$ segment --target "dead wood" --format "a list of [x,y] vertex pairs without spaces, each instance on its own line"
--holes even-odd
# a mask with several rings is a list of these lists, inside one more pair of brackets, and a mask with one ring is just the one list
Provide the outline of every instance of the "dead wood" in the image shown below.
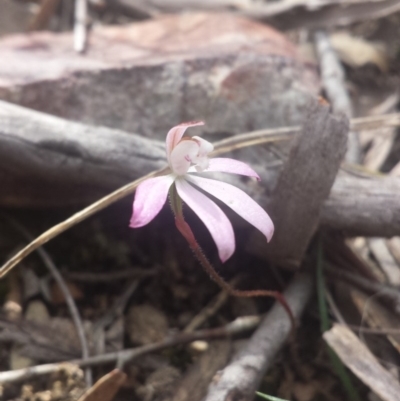
[[[276,355],[281,349],[288,337],[291,327],[290,321],[285,311],[277,302],[247,344],[234,358],[233,362],[215,376],[204,401],[223,401],[234,400],[249,401],[254,399],[254,395],[265,372],[272,364]],[[296,319],[299,319],[310,296],[312,291],[312,281],[308,275],[303,274],[297,276],[285,292],[284,296],[291,308]]]
[[400,392],[400,384],[391,373],[382,367],[376,358],[371,352],[357,337],[351,330],[344,326],[337,324],[331,329],[323,334],[324,339],[340,358],[349,369],[378,395],[383,401],[398,401]]
[[311,239],[318,227],[320,212],[323,203],[327,198],[346,151],[348,128],[348,119],[343,115],[335,116],[330,113],[330,108],[327,104],[319,103],[311,103],[301,134],[297,136],[292,145],[289,156],[280,175],[270,201],[268,210],[275,224],[276,230],[270,246],[266,247],[264,241],[251,240],[251,249],[265,255],[270,259],[282,266],[293,269],[298,268]]
[[291,30],[301,28],[323,28],[348,25],[357,22],[382,18],[398,11],[400,6],[397,0],[382,0],[378,1],[368,0],[324,0],[312,2],[306,0],[293,2],[289,1],[263,2],[240,0],[114,0],[114,6],[123,10],[132,16],[149,17],[155,16],[161,13],[171,13],[184,11],[203,10],[218,12],[225,12],[229,11],[233,14],[245,16],[265,21],[283,30]]
[[[85,126],[33,111],[0,101],[0,180],[2,188],[1,203],[12,206],[57,206],[63,198],[68,200],[65,204],[93,200],[104,194],[104,190],[111,190],[164,165],[165,161],[164,145],[160,142],[154,142],[136,135],[128,135],[123,132],[103,127]],[[44,203],[43,195],[48,199]]]
[[196,362],[191,366],[180,381],[176,385],[173,397],[169,398],[170,401],[201,401],[206,394],[208,386],[216,372],[226,366],[232,351],[232,345],[230,340],[223,341],[217,341],[210,344],[208,350],[198,358]]
[[[97,199],[106,193],[148,172],[161,167],[165,162],[164,143],[120,131],[102,127],[95,127],[71,122],[0,101],[0,180],[2,188],[0,195],[0,204],[11,206],[57,206],[86,203]],[[400,177],[360,177],[342,172],[336,179],[329,196],[322,206],[320,220],[321,224],[328,228],[343,231],[350,235],[385,236],[389,237],[400,233]],[[265,166],[260,166],[261,183],[266,191],[253,193],[255,197],[262,205],[267,205],[276,180],[276,172],[265,170]],[[249,192],[254,192],[253,188],[238,180],[238,184]],[[392,117],[388,121],[394,121]]]
[[[81,367],[102,365],[118,361],[118,365],[122,366],[136,358],[150,353],[159,351],[178,345],[187,344],[199,340],[209,340],[234,336],[254,329],[260,322],[260,317],[256,316],[239,317],[232,322],[224,326],[216,328],[196,331],[191,333],[183,333],[170,336],[159,342],[142,346],[90,357],[85,360],[80,359],[51,364],[47,364],[9,371],[0,372],[0,383],[9,383],[22,380],[26,380],[44,375],[59,372],[69,365],[76,365]],[[283,321],[284,316],[280,315]],[[290,321],[287,326],[290,328]]]
[[[346,88],[344,68],[340,62],[338,56],[332,46],[327,33],[323,30],[319,30],[314,34],[315,47],[319,58],[321,74],[322,84],[334,111],[345,114],[349,119],[353,117],[353,106],[348,92]],[[359,163],[361,158],[360,151],[360,146],[357,132],[350,131],[348,137],[348,145],[346,155],[346,161],[353,163]]]
[[285,12],[279,15],[271,16],[266,12],[264,16],[260,13],[252,14],[251,12],[246,14],[255,18],[259,18],[265,20],[281,30],[289,30],[302,28],[315,29],[323,29],[349,25],[357,22],[373,20],[385,17],[397,12],[400,10],[400,3],[396,0],[384,0],[376,2],[370,0],[358,2],[349,2],[346,0],[340,5],[340,1],[335,4],[328,4],[315,9],[308,9],[305,7],[297,7],[295,13]]
[[400,315],[400,291],[395,287],[379,283],[350,272],[341,268],[339,268],[333,265],[325,266],[325,271],[328,277],[340,281],[346,282],[382,300],[398,315]]
[[339,230],[343,232],[348,236],[378,236],[387,237],[398,235],[400,231],[400,210],[398,201],[400,192],[400,181],[399,177],[390,177],[362,178],[346,174],[339,174],[335,181],[329,197],[325,202],[321,212],[321,224],[335,230]]

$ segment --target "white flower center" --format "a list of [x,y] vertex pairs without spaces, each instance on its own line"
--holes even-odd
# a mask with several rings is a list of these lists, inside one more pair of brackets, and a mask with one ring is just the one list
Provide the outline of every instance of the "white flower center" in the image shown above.
[[170,167],[173,173],[179,176],[185,175],[191,166],[195,166],[196,170],[200,172],[206,169],[209,164],[208,154],[214,149],[213,145],[209,142],[199,137],[196,136],[192,138],[183,138],[173,149],[170,156]]

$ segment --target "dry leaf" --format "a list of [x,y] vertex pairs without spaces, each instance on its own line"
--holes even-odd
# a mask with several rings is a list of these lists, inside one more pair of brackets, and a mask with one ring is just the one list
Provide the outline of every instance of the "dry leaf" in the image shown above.
[[114,370],[107,374],[101,378],[88,390],[80,397],[78,401],[111,401],[114,397],[126,379],[126,374],[118,369],[114,369]]
[[336,353],[345,365],[361,380],[378,395],[384,401],[398,401],[400,393],[400,384],[388,371],[381,366],[375,357],[350,329],[342,325],[336,324],[328,331],[324,333],[323,337],[328,344]]
[[400,269],[395,259],[390,252],[387,246],[385,239],[381,238],[370,238],[368,241],[369,248],[372,252],[375,258],[384,272],[387,278],[388,284],[395,286],[400,286]]
[[360,38],[352,36],[347,32],[342,31],[332,34],[330,37],[332,45],[342,61],[352,67],[358,68],[367,64],[372,64],[377,66],[383,72],[387,71],[388,65],[387,56],[385,50],[382,46],[377,45]]
[[[356,290],[351,290],[351,296],[355,305],[363,317],[370,327],[378,329],[383,329],[396,330],[400,333],[400,322],[399,317],[383,307],[372,297],[367,296],[361,292]],[[400,354],[400,334],[387,333],[387,338]]]
[[[386,240],[386,243],[391,254],[400,265],[400,237],[396,236]],[[399,165],[400,167],[400,162]]]
[[392,148],[395,139],[396,133],[394,129],[389,127],[390,128],[380,128],[382,129],[371,131],[374,135],[372,139],[372,143],[370,148],[367,152],[364,158],[363,163],[364,166],[371,170],[378,171],[386,160]]

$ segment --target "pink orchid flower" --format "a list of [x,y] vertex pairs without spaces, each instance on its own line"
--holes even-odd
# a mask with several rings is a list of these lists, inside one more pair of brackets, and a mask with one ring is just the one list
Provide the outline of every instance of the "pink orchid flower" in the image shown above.
[[267,213],[251,198],[245,193],[234,186],[227,183],[194,175],[197,172],[220,172],[237,174],[260,179],[257,173],[245,163],[229,158],[208,158],[208,154],[213,151],[213,144],[197,136],[191,137],[182,137],[188,127],[203,125],[203,122],[188,122],[174,127],[168,132],[166,140],[166,149],[168,162],[171,172],[170,174],[149,179],[142,182],[137,188],[133,206],[133,212],[130,223],[130,227],[135,228],[148,224],[159,213],[166,201],[171,185],[175,185],[178,195],[198,216],[206,226],[216,244],[221,262],[225,261],[231,257],[235,249],[235,239],[232,225],[219,206],[196,188],[198,188],[210,194],[224,203],[264,234],[268,242],[271,238],[274,230],[274,225]]

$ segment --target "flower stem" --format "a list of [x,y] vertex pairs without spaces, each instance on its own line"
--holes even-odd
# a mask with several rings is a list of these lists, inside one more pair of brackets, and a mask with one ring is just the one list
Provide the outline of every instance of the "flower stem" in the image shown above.
[[208,260],[196,239],[190,227],[187,223],[184,218],[182,207],[182,202],[176,190],[175,185],[172,185],[169,193],[171,206],[175,216],[175,225],[187,241],[190,247],[204,269],[215,282],[223,289],[233,296],[242,297],[271,297],[276,299],[280,303],[287,313],[290,319],[292,326],[292,331],[294,332],[296,325],[295,319],[291,309],[283,295],[279,291],[259,290],[243,290],[235,289],[220,276]]

